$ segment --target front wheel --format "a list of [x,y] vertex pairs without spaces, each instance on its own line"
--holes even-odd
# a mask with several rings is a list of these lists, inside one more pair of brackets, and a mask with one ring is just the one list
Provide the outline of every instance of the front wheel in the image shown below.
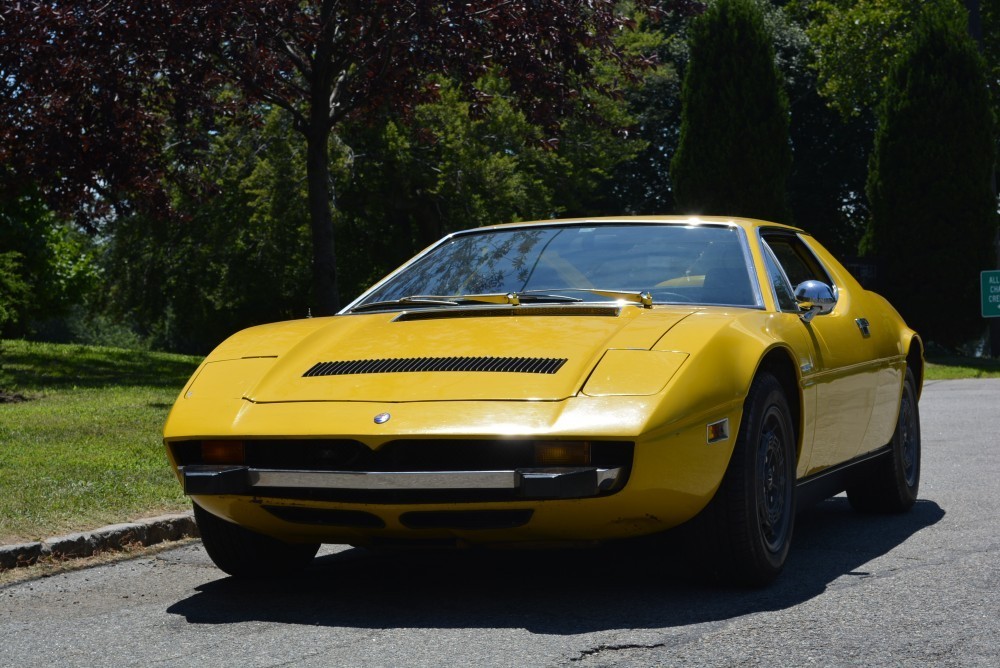
[[313,559],[319,548],[319,543],[299,544],[287,543],[249,530],[214,515],[194,503],[194,514],[206,552],[219,569],[233,576],[247,578],[261,578],[281,576],[296,568],[303,568]]
[[908,368],[905,375],[896,427],[890,443],[890,453],[876,461],[871,469],[847,488],[848,500],[853,508],[862,512],[885,513],[898,513],[907,511],[913,506],[917,498],[920,475],[921,441],[916,384],[912,371]]
[[762,586],[773,580],[782,570],[790,548],[794,524],[795,497],[796,442],[791,413],[783,387],[773,375],[765,372],[753,380],[745,403],[742,422],[730,462],[720,487],[707,510],[711,533],[708,556],[722,580],[745,586]]

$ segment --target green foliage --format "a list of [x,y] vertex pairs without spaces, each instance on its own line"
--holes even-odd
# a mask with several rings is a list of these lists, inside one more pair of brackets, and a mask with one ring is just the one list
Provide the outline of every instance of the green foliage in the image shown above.
[[641,140],[621,138],[617,130],[631,123],[623,102],[582,90],[581,114],[566,120],[557,140],[531,121],[508,100],[507,85],[493,76],[479,83],[493,98],[486,108],[473,105],[451,82],[437,78],[438,98],[417,106],[406,123],[389,115],[379,124],[354,125],[345,131],[344,141],[354,149],[351,175],[340,183],[336,218],[341,277],[344,293],[353,296],[425,246],[452,231],[491,224],[575,214],[587,215],[602,212],[602,189],[614,168],[643,148]]
[[19,313],[27,306],[29,293],[29,285],[25,282],[21,268],[21,254],[15,251],[0,253],[0,331],[2,331],[5,325],[18,319]]
[[96,247],[93,241],[71,224],[60,220],[45,207],[35,193],[3,189],[0,193],[0,237],[4,243],[0,255],[0,334],[9,336],[48,335],[56,338],[68,336],[67,317],[75,306],[83,303],[96,286],[99,279],[99,270],[96,263]]
[[189,506],[166,461],[160,433],[168,408],[197,364],[197,359],[172,355],[70,345],[45,344],[6,340],[0,342],[9,395],[26,400],[0,405],[0,490],[0,543],[43,538]]
[[[304,316],[308,313],[310,244],[301,143],[294,138],[286,116],[271,111],[260,127],[243,119],[223,125],[204,151],[197,154],[195,168],[178,163],[177,170],[196,173],[176,175],[172,191],[177,218],[169,221],[155,216],[133,215],[117,221],[103,263],[108,269],[105,311],[131,325],[153,348],[205,353],[237,329],[259,323]],[[182,176],[194,177],[189,180],[205,186],[188,187]]]
[[909,43],[916,22],[922,10],[933,11],[945,17],[957,27],[965,27],[966,13],[957,0],[926,0],[920,3],[909,0],[822,0],[810,4],[809,11],[813,20],[807,32],[817,47],[815,66],[819,74],[819,92],[844,116],[852,116],[874,107],[881,97],[884,84],[893,64]]
[[[391,113],[343,128],[343,135],[335,136],[329,156],[342,297],[352,297],[426,245],[456,229],[549,216],[568,211],[592,213],[612,169],[642,148],[638,140],[624,140],[616,131],[630,122],[623,102],[581,89],[581,114],[565,122],[557,143],[509,100],[508,84],[493,76],[479,83],[493,98],[488,106],[474,105],[450,80],[437,78],[438,97],[415,106],[406,123]],[[178,156],[171,179],[172,207],[179,219],[166,221],[154,216],[134,215],[116,220],[102,263],[108,269],[104,313],[127,322],[151,347],[204,353],[237,329],[263,322],[306,316],[314,305],[310,296],[311,245],[304,151],[287,115],[260,107],[257,124],[223,119],[210,143],[190,156]],[[120,342],[106,321],[92,318],[79,328],[82,334],[96,333]]]
[[789,220],[786,185],[791,165],[788,105],[768,33],[761,13],[753,0],[717,0],[691,27],[690,58],[682,93],[683,116],[678,149],[670,165],[677,205],[683,211],[705,214],[738,215],[781,221]]
[[808,36],[809,14],[800,2],[776,3],[757,0],[769,30],[773,34],[778,65],[785,77],[790,109],[790,134],[793,151],[792,170],[789,181],[789,202],[794,223],[806,229],[838,256],[855,255],[867,221],[867,203],[863,195],[868,155],[873,139],[875,123],[871,113],[843,119],[818,93],[817,73],[814,67],[817,46]]
[[982,50],[987,64],[987,77],[992,92],[995,105],[1000,103],[1000,0],[982,0],[981,5],[982,34],[983,40]]
[[944,345],[957,345],[979,335],[983,326],[979,311],[979,271],[993,266],[993,241],[996,230],[995,200],[990,186],[994,165],[994,122],[982,60],[972,39],[944,13],[927,11],[902,55],[892,69],[879,110],[879,127],[869,173],[868,189],[872,218],[866,250],[876,254],[880,262],[879,287],[912,326],[929,339]]
[[646,214],[668,213],[674,210],[673,189],[669,172],[670,162],[676,149],[681,112],[680,95],[681,82],[678,74],[688,59],[687,31],[692,16],[687,12],[669,11],[655,22],[639,15],[636,30],[625,35],[629,48],[654,55],[659,64],[645,73],[640,85],[629,88],[625,95],[629,116],[634,120],[627,130],[628,136],[637,138],[644,146],[633,159],[621,162],[614,171],[611,180],[604,185],[603,209],[611,214]]

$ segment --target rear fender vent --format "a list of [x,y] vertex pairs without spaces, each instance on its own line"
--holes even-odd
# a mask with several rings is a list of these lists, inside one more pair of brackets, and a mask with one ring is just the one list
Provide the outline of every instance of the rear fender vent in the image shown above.
[[368,374],[420,372],[478,372],[555,374],[568,360],[563,358],[496,357],[422,357],[418,358],[396,358],[321,362],[316,364],[304,373],[303,377],[311,377]]

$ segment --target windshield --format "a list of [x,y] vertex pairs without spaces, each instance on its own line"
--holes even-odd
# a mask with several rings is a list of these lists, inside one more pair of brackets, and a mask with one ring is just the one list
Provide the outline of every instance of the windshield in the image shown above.
[[742,237],[737,227],[719,226],[605,224],[483,230],[459,234],[435,248],[376,289],[354,307],[401,301],[407,305],[445,303],[448,298],[460,302],[463,295],[515,294],[541,301],[554,301],[571,296],[591,301],[612,300],[618,295],[603,295],[593,291],[652,294],[653,303],[721,304],[754,307],[760,303],[750,277]]

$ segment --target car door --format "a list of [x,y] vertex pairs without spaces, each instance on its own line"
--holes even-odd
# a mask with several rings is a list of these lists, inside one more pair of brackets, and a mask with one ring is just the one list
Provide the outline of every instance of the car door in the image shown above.
[[777,264],[769,272],[779,309],[783,312],[798,315],[799,309],[794,297],[794,287],[807,280],[817,280],[833,287],[837,298],[836,307],[828,314],[814,317],[809,322],[799,319],[800,326],[804,328],[812,360],[801,368],[804,386],[815,389],[816,405],[812,427],[814,441],[805,473],[811,474],[848,460],[857,455],[864,443],[878,389],[880,366],[868,325],[863,312],[864,295],[848,286],[837,284],[828,270],[797,234],[789,230],[761,229],[761,239],[766,261]]

